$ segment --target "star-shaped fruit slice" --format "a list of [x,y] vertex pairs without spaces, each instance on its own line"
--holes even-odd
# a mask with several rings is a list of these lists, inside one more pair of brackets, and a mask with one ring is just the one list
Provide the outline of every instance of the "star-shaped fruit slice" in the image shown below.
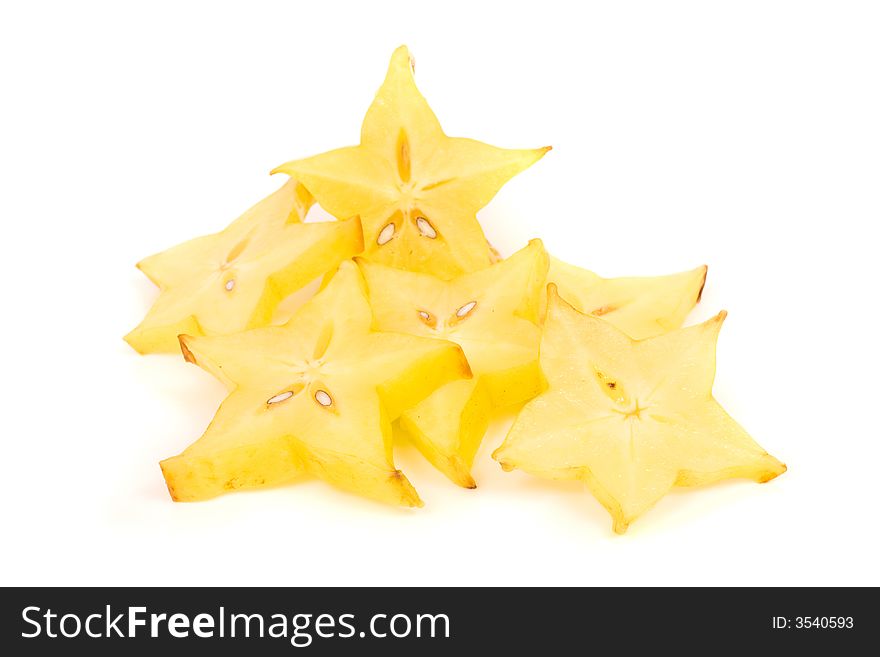
[[185,357],[223,381],[231,389],[204,435],[179,455],[160,463],[172,499],[189,502],[209,498],[228,491],[281,484],[308,473],[342,488],[382,501],[407,506],[421,506],[421,500],[404,475],[393,465],[391,422],[445,383],[471,375],[461,347],[450,342],[371,330],[372,316],[360,274],[355,264],[346,260],[327,287],[303,306],[285,326],[260,328],[226,336],[179,338]]
[[723,409],[712,396],[716,340],[726,313],[722,312],[705,323],[636,342],[604,319],[579,312],[559,297],[554,285],[549,285],[549,308],[541,345],[540,364],[549,387],[522,409],[503,444],[493,455],[506,471],[517,468],[545,478],[582,480],[612,516],[614,530],[622,534],[631,522],[659,501],[672,487],[705,484],[728,478],[746,478],[766,483],[786,470],[784,465],[765,451]]
[[494,408],[522,402],[538,394],[542,385],[538,362],[540,330],[537,324],[538,306],[548,267],[548,257],[540,240],[532,240],[529,245],[507,259],[490,267],[446,281],[427,274],[405,271],[359,260],[366,280],[376,328],[456,342],[463,348],[473,373],[473,379],[452,382],[439,389],[424,401],[402,414],[400,424],[426,458],[455,483],[468,488],[476,487],[469,469],[488,425],[489,412]]
[[[604,278],[590,271],[551,257],[548,281],[556,284],[560,295],[579,311],[602,317],[635,339],[642,339],[655,336],[681,327],[689,313],[700,299],[706,278],[707,266],[702,266],[692,270],[663,276]],[[547,296],[542,296],[542,318],[545,313]]]
[[220,233],[199,237],[142,260],[137,266],[160,288],[160,295],[141,323],[124,338],[140,353],[171,352],[179,349],[177,335],[222,335],[269,324],[274,310],[284,298],[362,250],[362,231],[358,218],[335,222],[307,223],[301,222],[314,200],[303,187],[291,179],[280,189],[253,207]]
[[363,121],[360,144],[285,164],[275,169],[300,179],[324,209],[337,217],[360,216],[364,227],[365,254],[368,259],[399,268],[430,273],[446,279],[491,265],[491,252],[475,214],[490,201],[508,180],[541,158],[549,148],[525,150],[502,149],[469,139],[448,137],[415,84],[413,63],[406,46],[395,50],[386,77]]

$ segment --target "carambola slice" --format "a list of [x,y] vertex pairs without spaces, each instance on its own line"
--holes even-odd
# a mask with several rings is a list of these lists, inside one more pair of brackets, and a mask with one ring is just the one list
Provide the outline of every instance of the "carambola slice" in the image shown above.
[[508,180],[541,158],[550,148],[522,150],[502,149],[469,139],[448,137],[415,84],[413,63],[406,46],[395,50],[386,77],[364,119],[359,144],[287,163],[275,169],[296,177],[309,189],[321,206],[336,217],[360,216],[364,224],[365,258],[387,265],[434,274],[446,279],[491,265],[492,255],[475,213],[487,204]]
[[469,469],[487,427],[491,409],[525,401],[538,393],[542,384],[538,364],[539,329],[537,319],[539,299],[542,295],[548,264],[547,254],[540,240],[533,240],[529,245],[509,258],[487,268],[446,281],[427,274],[404,271],[361,260],[376,325],[380,330],[396,331],[443,340],[452,340],[463,347],[474,375],[473,380],[450,382],[401,416],[400,425],[430,462],[454,482],[465,487],[476,487]]
[[291,179],[280,189],[256,205],[220,233],[196,238],[141,261],[138,266],[160,289],[160,294],[142,322],[124,338],[140,353],[171,352],[178,350],[178,335],[221,335],[270,324],[275,307],[287,296],[361,251],[363,238],[359,220],[355,218],[336,222],[302,223],[313,200],[303,187]]
[[328,286],[298,311],[288,324],[214,337],[180,337],[185,357],[226,383],[230,391],[204,435],[181,454],[163,461],[161,465],[172,498],[181,502],[209,498],[227,491],[280,484],[308,473],[334,485],[380,501],[407,506],[421,506],[421,500],[405,476],[393,465],[391,422],[445,383],[471,376],[462,349],[452,342],[371,330],[372,317],[360,274],[354,262],[344,262]]
[[[700,299],[706,278],[707,267],[703,266],[687,271],[663,276],[604,278],[590,271],[551,257],[547,282],[556,284],[560,295],[579,311],[602,317],[635,339],[642,339],[655,336],[681,327],[689,313]],[[546,310],[546,295],[542,300],[542,317]]]
[[507,470],[518,468],[544,478],[582,480],[613,517],[613,530],[622,534],[631,522],[650,508],[674,486],[693,486],[730,478],[746,478],[766,483],[785,471],[786,467],[760,447],[712,396],[717,335],[727,313],[723,312],[704,323],[640,341],[632,339],[604,319],[579,312],[561,298],[551,284],[548,314],[541,344],[540,364],[549,388],[524,406],[501,447],[492,455]]

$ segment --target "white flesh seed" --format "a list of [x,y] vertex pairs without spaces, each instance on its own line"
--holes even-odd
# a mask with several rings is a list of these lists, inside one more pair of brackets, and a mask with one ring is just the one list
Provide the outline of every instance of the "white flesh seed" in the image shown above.
[[378,245],[383,245],[387,243],[391,240],[395,233],[396,227],[394,223],[389,223],[383,227],[378,236],[377,241]]
[[435,229],[428,220],[423,217],[418,217],[416,220],[416,224],[419,231],[422,235],[431,239],[435,239],[437,237],[437,233]]
[[458,309],[455,314],[458,318],[462,318],[469,314],[473,310],[477,304],[477,301],[472,301],[465,304]]
[[277,404],[285,401],[291,398],[295,394],[291,391],[285,391],[270,398],[266,403],[269,405]]

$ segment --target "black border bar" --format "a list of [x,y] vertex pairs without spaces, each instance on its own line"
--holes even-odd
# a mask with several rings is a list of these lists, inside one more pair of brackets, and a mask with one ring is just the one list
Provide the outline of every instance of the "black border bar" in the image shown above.
[[[588,653],[597,648],[616,648],[631,651],[648,641],[662,651],[677,654],[709,654],[740,649],[755,654],[805,647],[841,651],[872,645],[879,617],[873,589],[809,588],[345,588],[4,588],[0,610],[0,644],[5,654],[65,654],[72,649],[83,649],[90,655],[117,655],[141,647],[162,650],[161,655],[193,655],[193,649],[212,655],[277,654],[341,655],[380,652],[384,655],[427,655],[472,654],[482,645],[521,654]],[[59,620],[65,614],[77,615],[64,622],[70,634],[92,614],[92,633],[104,633],[108,606],[112,617],[123,614],[107,638],[89,638],[82,627],[75,638],[60,637]],[[242,637],[244,620],[236,619],[237,637],[230,637],[229,623],[232,614],[261,615],[264,637],[259,639],[259,621],[254,618],[251,637]],[[136,637],[119,638],[118,632],[127,633],[129,607],[143,607],[134,616],[146,624],[135,627]],[[189,632],[187,638],[176,638],[169,633],[167,619],[178,613],[176,633]],[[193,631],[194,618],[201,613],[212,617],[200,620],[201,638]],[[155,638],[150,636],[151,614],[166,615],[157,621]],[[267,632],[273,623],[278,635],[286,623],[286,636],[270,637]],[[220,617],[224,616],[224,638],[218,638]],[[297,647],[291,644],[292,634],[298,633]],[[39,637],[22,637],[40,629]],[[47,637],[47,630],[59,634],[57,638]],[[51,610],[49,625],[43,615]]]

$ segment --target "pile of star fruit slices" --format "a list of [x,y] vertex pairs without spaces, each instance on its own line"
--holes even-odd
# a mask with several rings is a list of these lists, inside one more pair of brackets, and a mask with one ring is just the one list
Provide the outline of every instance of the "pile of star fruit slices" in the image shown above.
[[[160,464],[171,496],[178,501],[202,500],[233,490],[277,485],[308,474],[369,498],[406,506],[422,506],[419,495],[392,459],[392,424],[396,423],[436,468],[459,486],[475,488],[470,469],[494,409],[525,403],[503,444],[492,454],[505,470],[519,468],[540,477],[583,480],[612,517],[619,533],[675,486],[690,486],[738,476],[764,483],[785,471],[785,466],[760,448],[712,397],[716,341],[725,313],[697,326],[680,328],[703,291],[706,267],[660,277],[607,279],[550,257],[537,239],[506,259],[500,259],[487,241],[475,216],[508,180],[540,159],[549,149],[509,150],[446,135],[414,83],[412,59],[404,46],[394,52],[387,75],[363,122],[360,144],[285,164],[275,170],[290,175],[288,182],[218,234],[200,237],[143,260],[138,266],[160,289],[158,300],[126,340],[140,353],[177,351],[228,385],[229,392],[201,439]],[[282,302],[320,276],[323,288],[288,318]],[[315,201],[339,220],[328,222],[304,221]]]

